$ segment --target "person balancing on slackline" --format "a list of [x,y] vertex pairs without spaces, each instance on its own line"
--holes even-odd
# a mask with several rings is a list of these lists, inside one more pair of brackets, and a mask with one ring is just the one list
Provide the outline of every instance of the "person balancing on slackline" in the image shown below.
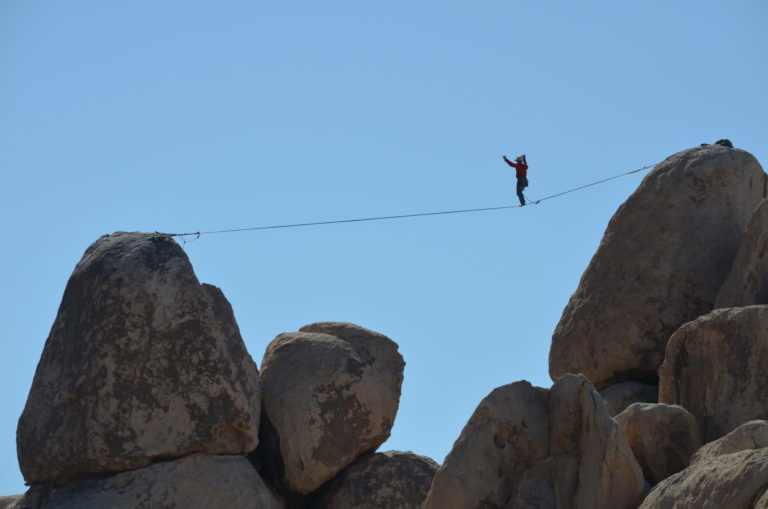
[[510,166],[516,169],[517,185],[517,195],[520,201],[520,206],[526,206],[525,198],[522,191],[528,186],[527,173],[528,167],[525,154],[524,154],[515,158],[515,162],[510,161],[504,154],[503,160]]

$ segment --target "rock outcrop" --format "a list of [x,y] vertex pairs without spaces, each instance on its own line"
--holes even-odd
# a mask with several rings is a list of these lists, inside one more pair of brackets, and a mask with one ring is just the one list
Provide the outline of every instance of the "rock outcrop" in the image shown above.
[[246,458],[239,456],[219,456],[195,454],[181,459],[156,463],[146,467],[109,476],[70,483],[61,487],[53,487],[43,496],[40,507],[46,509],[145,509],[166,508],[209,509],[219,507],[230,509],[282,509]]
[[741,238],[739,249],[730,272],[718,294],[715,303],[715,308],[739,307],[757,304],[768,304],[768,266],[763,260],[768,254],[768,200],[764,200],[757,208],[750,219]]
[[345,322],[318,322],[276,337],[265,350],[260,374],[246,350],[230,305],[217,287],[199,283],[183,250],[167,234],[117,233],[99,238],[85,253],[70,278],[48,338],[17,431],[19,464],[30,489],[23,495],[0,497],[0,509],[190,508],[315,509],[635,509],[671,508],[768,509],[768,312],[768,188],[768,179],[753,156],[724,141],[675,154],[656,167],[612,218],[600,245],[554,332],[549,360],[553,386],[546,390],[522,381],[494,389],[477,407],[442,466],[409,452],[374,452],[389,436],[397,413],[405,365],[397,344],[382,334]]
[[23,475],[28,483],[63,483],[91,476],[144,467],[156,459],[166,459],[198,452],[213,454],[244,454],[257,447],[260,410],[260,392],[257,368],[245,348],[230,306],[218,288],[199,283],[183,250],[168,236],[133,233],[106,234],[89,247],[70,278],[36,372],[26,406],[20,418],[17,433],[18,458]]
[[665,359],[661,369],[659,401],[665,403],[682,405],[696,417],[705,443],[721,437],[749,420],[768,418],[768,379],[765,368],[768,363],[768,305],[716,310],[684,325],[672,335],[667,346]]
[[[553,506],[555,498],[554,489],[550,481],[548,469],[543,466],[549,454],[550,422],[548,408],[549,390],[534,387],[525,380],[494,389],[479,405],[471,417],[435,477],[423,509],[463,509],[477,507],[514,507],[513,501],[527,501],[532,505]],[[531,469],[537,475],[531,476]]]
[[620,424],[639,463],[647,480],[655,484],[687,467],[693,454],[702,445],[697,422],[694,416],[679,405],[674,405],[643,403],[635,403],[616,416],[615,420]]
[[616,416],[632,404],[637,402],[646,403],[656,403],[658,400],[658,386],[645,384],[636,382],[623,382],[619,384],[613,385],[602,391],[600,393],[604,400],[611,416]]
[[768,449],[758,449],[724,455],[698,462],[657,484],[640,505],[640,509],[765,509],[765,491],[768,486]]
[[549,360],[552,380],[566,373],[584,373],[600,390],[623,381],[654,382],[669,336],[681,325],[711,310],[718,292],[729,273],[741,241],[741,233],[756,207],[764,197],[764,173],[756,159],[745,151],[717,146],[706,146],[683,151],[668,158],[654,169],[611,219],[601,243],[565,310],[553,336]]
[[760,449],[768,447],[768,421],[762,420],[753,420],[742,425],[720,439],[711,442],[703,446],[695,452],[691,459],[691,463],[694,463],[727,454],[753,449]]
[[25,495],[15,495],[13,496],[0,496],[0,509],[22,509],[21,506]]
[[424,505],[424,509],[445,509],[534,507],[568,509],[619,509],[636,507],[645,485],[640,467],[637,463],[620,427],[609,415],[602,399],[584,376],[567,375],[556,381],[551,390],[537,388],[524,381],[497,388],[483,400],[473,414],[436,476]]
[[268,462],[269,477],[282,489],[303,494],[314,491],[365,452],[374,450],[388,438],[398,409],[404,366],[397,344],[383,335],[349,323],[324,322],[305,326],[299,332],[281,334],[270,343],[263,358],[261,375],[264,415],[263,456]]
[[390,451],[382,453],[367,454],[358,459],[322,488],[311,504],[313,509],[420,509],[426,497],[435,474],[439,467],[432,459],[409,452]]

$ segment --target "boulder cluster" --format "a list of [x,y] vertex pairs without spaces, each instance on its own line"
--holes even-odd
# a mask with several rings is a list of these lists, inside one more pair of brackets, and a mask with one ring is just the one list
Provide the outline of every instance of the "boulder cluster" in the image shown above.
[[[600,393],[639,463],[650,491],[635,501],[633,508],[768,508],[768,443],[764,442],[768,415],[768,265],[763,260],[768,254],[768,182],[761,166],[751,154],[720,143],[682,151],[665,160],[654,169],[611,219],[601,243],[570,300],[553,335],[549,363],[553,381],[569,373],[583,373]],[[580,507],[615,507],[607,504]]]
[[442,465],[411,452],[376,452],[389,436],[398,408],[405,364],[396,343],[384,335],[350,323],[322,321],[276,337],[267,347],[259,370],[245,348],[231,307],[219,288],[199,282],[184,251],[167,235],[120,232],[103,236],[88,248],[71,276],[42,355],[17,432],[18,460],[29,489],[26,494],[0,498],[0,509],[192,508],[315,509],[699,509],[768,508],[768,263],[768,181],[758,162],[746,151],[716,144],[683,151],[661,162],[617,211],[554,332],[549,359],[552,387],[543,389],[521,380],[495,389],[478,405]]
[[328,322],[305,325],[299,332],[280,334],[267,347],[259,370],[244,346],[231,306],[218,288],[199,282],[183,249],[166,235],[122,232],[103,236],[90,246],[70,277],[17,427],[18,465],[30,489],[25,495],[0,498],[0,508],[248,508],[271,509],[361,507],[418,507],[426,495],[438,464],[409,452],[374,453],[389,436],[397,412],[405,364],[396,343],[385,336],[350,323]]

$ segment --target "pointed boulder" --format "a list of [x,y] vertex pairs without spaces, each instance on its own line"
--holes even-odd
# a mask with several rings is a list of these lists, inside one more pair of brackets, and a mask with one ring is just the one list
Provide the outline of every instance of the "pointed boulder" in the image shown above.
[[27,483],[62,483],[86,477],[147,466],[154,460],[172,458],[198,452],[214,454],[245,454],[257,447],[260,412],[260,391],[257,368],[245,348],[229,304],[218,288],[199,283],[183,250],[168,236],[123,232],[103,236],[89,247],[70,278],[55,321],[45,345],[17,431],[18,458]]

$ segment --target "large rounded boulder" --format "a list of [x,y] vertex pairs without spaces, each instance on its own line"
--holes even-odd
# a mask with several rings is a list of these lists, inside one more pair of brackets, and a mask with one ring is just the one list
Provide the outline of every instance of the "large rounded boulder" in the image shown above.
[[70,277],[56,318],[44,348],[17,431],[18,459],[27,483],[61,483],[90,476],[143,467],[158,459],[167,459],[195,453],[224,454],[244,454],[257,447],[260,412],[260,391],[257,368],[244,346],[229,303],[218,288],[199,283],[183,250],[169,236],[123,232],[103,236],[90,246]]
[[374,450],[388,438],[397,412],[405,364],[396,343],[381,334],[350,323],[323,322],[305,326],[298,332],[280,334],[268,345],[262,362],[261,379],[263,391],[263,445],[260,449],[270,480],[283,491],[304,494],[314,491],[365,452]]
[[657,367],[661,364],[667,339],[681,325],[712,310],[718,292],[729,272],[739,247],[742,231],[765,192],[765,174],[756,159],[746,151],[718,146],[706,146],[683,151],[663,161],[649,174],[611,219],[601,243],[568,304],[554,333],[549,357],[550,373],[553,380],[566,373],[583,373],[600,389],[628,380],[655,384]]
[[666,349],[666,356],[660,371],[659,401],[664,403],[681,405],[694,415],[698,421],[704,443],[720,438],[745,422],[755,419],[768,419],[768,379],[765,368],[768,363],[768,306],[749,306],[741,308],[719,309],[686,324],[672,335]]

